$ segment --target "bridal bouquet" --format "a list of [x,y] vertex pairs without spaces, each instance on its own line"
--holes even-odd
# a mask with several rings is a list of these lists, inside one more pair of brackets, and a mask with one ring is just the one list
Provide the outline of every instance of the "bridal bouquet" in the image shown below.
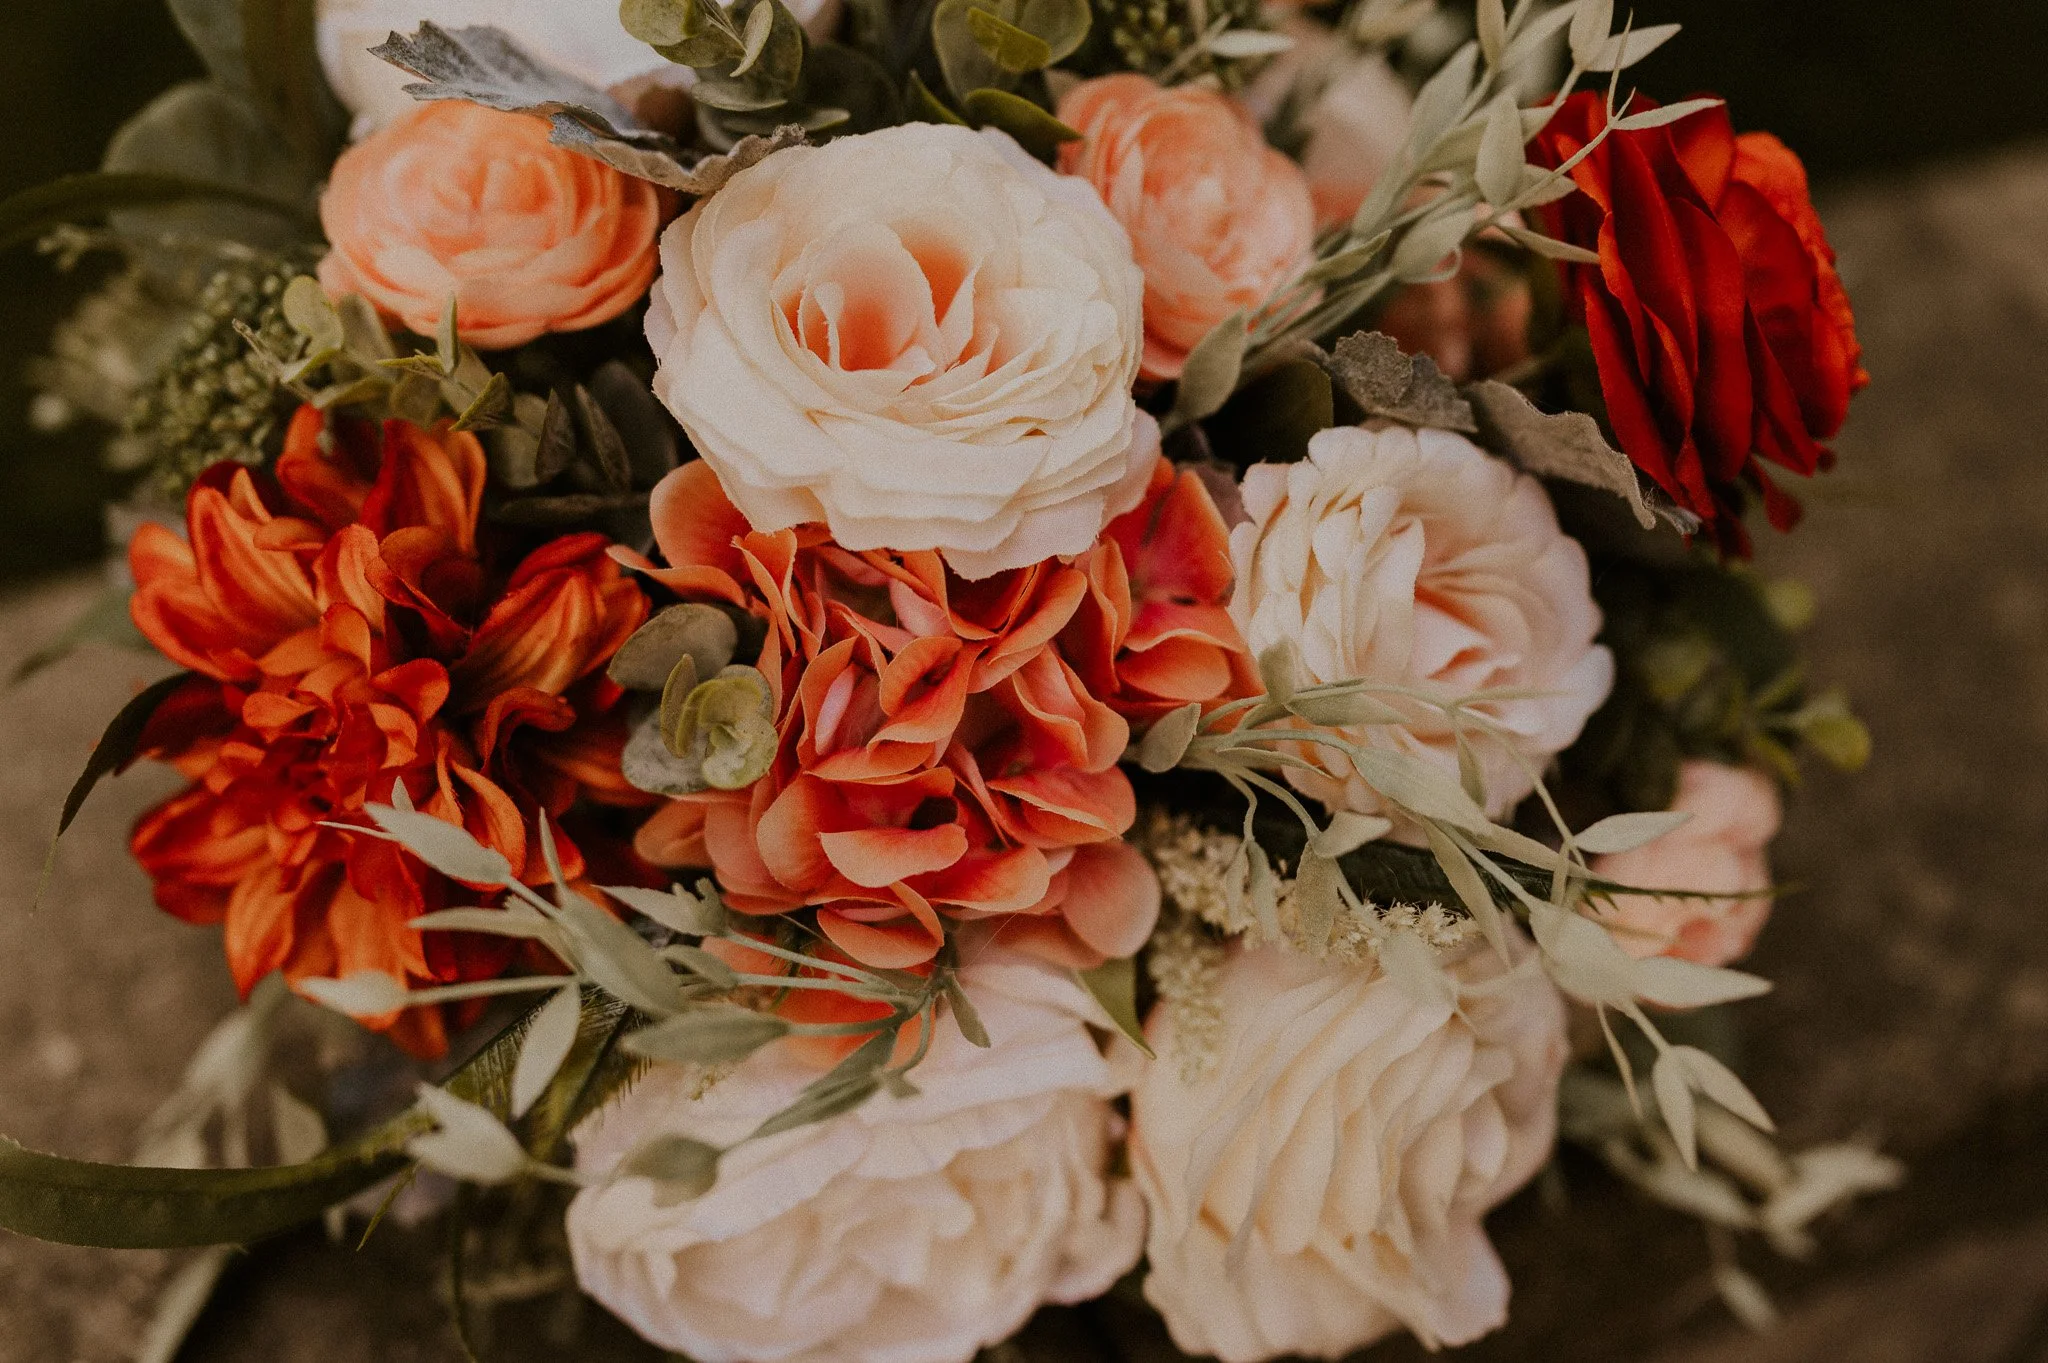
[[[1769,988],[1740,970],[1775,894],[1765,852],[1807,754],[1853,768],[1869,741],[1842,697],[1808,678],[1795,640],[1811,598],[1747,566],[1759,522],[1789,532],[1863,375],[1850,308],[1796,156],[1709,97],[1659,105],[1623,74],[1676,32],[1617,20],[1611,1],[957,0],[171,0],[211,75],[163,94],[115,137],[104,167],[0,204],[0,238],[109,267],[36,371],[41,421],[99,420],[133,490],[111,513],[125,568],[111,596],[47,653],[125,634],[177,669],[115,716],[62,815],[137,758],[172,763],[190,782],[136,824],[131,844],[164,912],[217,930],[248,1007],[225,1024],[121,1168],[0,1146],[0,1226],[73,1244],[202,1247],[167,1307],[171,1347],[234,1244],[396,1205],[448,1218],[456,1334],[485,1353],[491,1302],[565,1292],[595,1299],[656,1345],[702,1363],[964,1363],[1054,1305],[1116,1342],[1145,1327],[1228,1363],[1345,1355],[1396,1332],[1457,1346],[1504,1323],[1510,1286],[1482,1220],[1548,1164],[1560,1133],[1647,1194],[1705,1222],[1714,1281],[1746,1320],[1769,1316],[1743,1246],[1804,1253],[1817,1218],[1898,1170],[1859,1144],[1786,1151],[1700,1016]],[[281,1032],[356,1036],[354,1069],[286,1064]]]

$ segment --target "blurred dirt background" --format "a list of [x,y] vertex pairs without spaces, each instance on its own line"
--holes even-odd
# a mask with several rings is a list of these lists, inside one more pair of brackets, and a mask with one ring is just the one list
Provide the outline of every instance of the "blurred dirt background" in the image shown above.
[[[1745,1334],[1712,1298],[1705,1247],[1692,1225],[1640,1202],[1586,1162],[1564,1161],[1567,1215],[1526,1194],[1493,1222],[1518,1289],[1511,1328],[1465,1353],[1490,1363],[1932,1363],[2048,1363],[2048,936],[2040,931],[2048,834],[2048,456],[2048,145],[1981,151],[2017,131],[2048,131],[2048,92],[2026,55],[2048,49],[2048,8],[2016,4],[1947,5],[1696,0],[1643,6],[1638,19],[1713,19],[1677,46],[1685,65],[1647,69],[1642,83],[1670,97],[1712,82],[1733,96],[1739,126],[1778,129],[1828,178],[1822,206],[1842,256],[1874,378],[1840,444],[1841,470],[1807,491],[1808,525],[1763,547],[1765,567],[1806,579],[1821,603],[1810,641],[1815,678],[1848,686],[1877,737],[1877,758],[1859,778],[1815,773],[1778,846],[1779,878],[1805,887],[1781,905],[1755,962],[1779,990],[1745,1010],[1747,1071],[1793,1145],[1869,1132],[1912,1166],[1910,1185],[1825,1227],[1816,1260],[1793,1265],[1746,1246],[1745,1263],[1773,1288],[1788,1318],[1772,1336]],[[164,772],[140,771],[101,791],[65,842],[42,909],[29,906],[61,797],[109,715],[158,673],[132,654],[81,654],[7,694],[0,729],[0,1130],[30,1146],[115,1161],[232,999],[216,937],[157,914],[124,849],[129,821],[172,785]],[[438,1301],[438,1247],[398,1231],[358,1255],[310,1233],[240,1262],[180,1359],[195,1363],[435,1363],[459,1358]],[[172,77],[185,58],[148,0],[77,0],[7,17],[0,91],[13,135],[0,141],[0,192],[87,161],[118,119]],[[55,634],[95,590],[79,572],[21,583],[96,554],[98,482],[87,451],[26,434],[16,372],[60,307],[41,264],[20,253],[0,262],[8,320],[0,364],[0,579],[19,583],[0,605],[0,671]],[[126,1359],[177,1256],[67,1250],[0,1235],[0,1363],[106,1363]],[[544,1322],[506,1322],[499,1358],[651,1359],[610,1328],[571,1353],[549,1345]],[[1370,1355],[1386,1363],[1422,1357],[1398,1344]]]

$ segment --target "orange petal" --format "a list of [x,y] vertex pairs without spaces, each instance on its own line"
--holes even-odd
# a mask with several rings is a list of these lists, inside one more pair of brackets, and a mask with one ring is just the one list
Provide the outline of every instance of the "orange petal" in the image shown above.
[[943,870],[958,861],[967,851],[966,833],[956,824],[923,830],[880,828],[819,834],[818,842],[833,868],[855,884],[867,888],[881,888],[917,875]]

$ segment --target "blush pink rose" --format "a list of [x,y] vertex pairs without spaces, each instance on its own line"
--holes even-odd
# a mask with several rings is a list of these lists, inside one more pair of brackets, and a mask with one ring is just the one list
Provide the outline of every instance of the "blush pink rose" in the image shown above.
[[654,276],[663,202],[660,190],[587,157],[550,145],[547,122],[459,101],[437,101],[419,106],[341,154],[321,202],[321,222],[332,247],[318,274],[330,294],[361,294],[383,314],[419,334],[433,335],[453,297],[462,339],[482,350],[511,348],[547,333],[587,329],[618,317],[645,294]]
[[[1595,859],[1591,869],[1608,880],[1650,888],[1734,895],[1769,889],[1772,882],[1765,852],[1781,826],[1781,805],[1776,782],[1757,770],[1696,759],[1682,765],[1673,810],[1691,814],[1691,820],[1638,849]],[[1770,896],[1756,893],[1746,898],[1702,900],[1640,895],[1617,896],[1613,913],[1602,920],[1625,950],[1639,959],[1663,954],[1714,967],[1724,966],[1748,954],[1771,911]]]
[[1196,84],[1163,89],[1145,76],[1126,73],[1081,82],[1059,102],[1058,116],[1084,136],[1061,147],[1060,169],[1090,182],[1129,234],[1145,278],[1143,378],[1156,381],[1178,378],[1188,352],[1214,327],[1240,309],[1255,310],[1311,262],[1316,211],[1302,167],[1269,146],[1247,109],[1219,92]]
[[[1298,681],[1303,686],[1362,680],[1431,693],[1447,701],[1489,691],[1503,693],[1471,707],[1497,727],[1467,733],[1492,816],[1501,818],[1534,788],[1534,773],[1573,742],[1612,688],[1613,656],[1595,641],[1602,626],[1583,547],[1562,531],[1543,486],[1452,431],[1346,427],[1319,432],[1300,463],[1251,467],[1242,484],[1246,520],[1231,532],[1237,582],[1230,610],[1255,657],[1284,642],[1296,648]],[[1408,724],[1362,726],[1346,733],[1354,743],[1404,752],[1459,776],[1457,732],[1442,711],[1400,698]],[[1289,769],[1295,787],[1331,807],[1384,814],[1383,802],[1339,751],[1305,744],[1302,755],[1318,769]]]

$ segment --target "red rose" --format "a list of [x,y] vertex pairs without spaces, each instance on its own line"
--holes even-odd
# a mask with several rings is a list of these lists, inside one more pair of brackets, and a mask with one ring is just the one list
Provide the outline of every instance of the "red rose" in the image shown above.
[[[1850,396],[1866,383],[1849,304],[1808,191],[1803,165],[1781,142],[1766,134],[1734,135],[1725,107],[1713,107],[1663,127],[1613,134],[1571,172],[1582,191],[1553,207],[1551,228],[1564,240],[1598,252],[1601,264],[1571,267],[1571,291],[1589,332],[1612,427],[1629,457],[1680,505],[1704,518],[1727,552],[1748,551],[1740,520],[1747,482],[1761,493],[1772,525],[1788,530],[1800,513],[1796,502],[1773,485],[1760,460],[1807,476],[1832,464],[1832,453],[1820,443],[1840,430]],[[1586,91],[1569,98],[1531,148],[1541,164],[1560,165],[1592,141],[1606,121],[1600,97]]]

